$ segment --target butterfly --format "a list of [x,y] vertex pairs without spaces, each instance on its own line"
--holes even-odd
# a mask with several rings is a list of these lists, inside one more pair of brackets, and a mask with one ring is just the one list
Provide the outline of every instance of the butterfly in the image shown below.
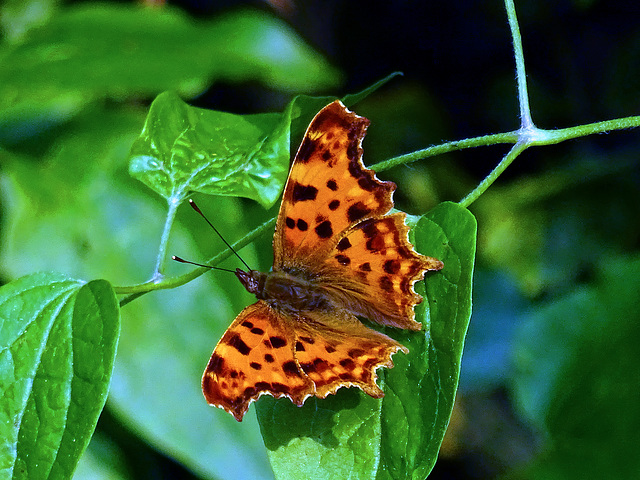
[[392,194],[397,186],[391,181],[381,181],[362,162],[362,142],[370,121],[347,109],[340,101],[335,101],[322,109],[311,121],[292,164],[279,212],[273,241],[274,263],[269,273],[236,269],[235,274],[246,289],[257,297],[257,302],[245,308],[226,331],[215,348],[202,378],[203,393],[209,404],[222,408],[241,421],[250,404],[264,394],[287,398],[300,407],[309,396],[324,398],[343,387],[358,387],[376,399],[385,395],[376,383],[378,367],[393,367],[392,355],[400,350],[408,354],[408,349],[393,339],[364,325],[357,317],[364,317],[379,324],[418,331],[422,325],[414,319],[414,306],[423,300],[414,290],[414,285],[427,271],[443,269],[442,261],[416,253],[409,241],[404,212],[388,214],[393,206]]

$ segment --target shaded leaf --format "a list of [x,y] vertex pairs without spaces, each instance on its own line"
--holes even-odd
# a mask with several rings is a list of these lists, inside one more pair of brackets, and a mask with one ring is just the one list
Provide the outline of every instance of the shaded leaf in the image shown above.
[[0,390],[2,394],[2,445],[0,451],[0,468],[6,478],[71,478],[81,455],[87,446],[106,400],[119,333],[119,311],[113,291],[107,282],[100,280],[84,284],[58,274],[34,274],[11,282],[0,289],[0,316],[2,323],[0,334]]
[[252,479],[267,480],[272,477],[255,417],[247,414],[241,425],[225,412],[208,405],[203,396],[200,383],[201,377],[215,344],[234,317],[232,293],[238,293],[242,286],[236,281],[230,281],[223,271],[222,275],[210,274],[186,287],[140,298],[124,307],[122,333],[109,399],[108,407],[115,416],[153,446],[186,466],[192,471],[205,478],[236,480]]
[[[141,115],[95,109],[71,123],[40,162],[33,160],[3,162],[4,247],[0,261],[5,276],[14,277],[32,270],[59,269],[84,278],[106,277],[114,282],[129,284],[146,280],[155,265],[157,244],[166,213],[161,203],[152,198],[149,191],[126,173],[127,155],[144,119]],[[159,451],[180,461],[190,469],[208,478],[270,478],[271,474],[255,418],[246,419],[240,429],[233,419],[206,404],[199,385],[200,377],[215,343],[236,312],[245,304],[249,295],[238,282],[228,280],[228,276],[210,275],[188,287],[144,296],[123,310],[124,319],[107,407],[129,428]],[[179,210],[169,246],[169,253],[197,259],[202,258],[191,237],[197,238],[209,256],[225,247],[200,218],[189,207]],[[264,220],[265,210],[256,205],[260,218],[247,217],[239,199],[219,197],[198,199],[204,211],[225,211],[215,222],[230,239],[237,239],[252,225]],[[172,262],[167,267],[167,273],[184,273],[188,267]],[[253,247],[247,247],[242,252],[247,261],[254,261]],[[243,465],[231,467],[231,461]],[[166,388],[157,394],[159,385]]]
[[579,287],[573,292],[531,314],[521,330],[515,350],[518,370],[515,380],[515,393],[528,418],[548,436],[547,447],[520,477],[533,479],[556,478],[570,479],[595,478],[635,478],[640,467],[636,452],[640,439],[640,412],[636,395],[640,389],[640,378],[637,374],[637,360],[640,356],[640,299],[637,288],[640,277],[640,259],[620,255],[602,262],[592,285]]
[[97,430],[91,439],[91,441],[85,453],[81,458],[73,478],[77,480],[129,480],[134,478],[128,473],[124,458],[124,453],[113,440]]

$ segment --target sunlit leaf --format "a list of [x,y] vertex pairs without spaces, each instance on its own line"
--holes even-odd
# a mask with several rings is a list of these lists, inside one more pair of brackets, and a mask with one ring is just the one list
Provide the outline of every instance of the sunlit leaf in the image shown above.
[[281,114],[236,115],[228,113],[191,107],[183,102],[173,93],[165,92],[154,101],[139,139],[133,145],[131,154],[130,173],[168,200],[174,202],[182,202],[191,192],[248,197],[260,202],[266,207],[273,205],[277,199],[288,173],[290,109]]
[[112,288],[106,281],[95,281],[85,284],[58,274],[34,274],[11,282],[0,289],[0,317],[2,321],[0,332],[0,389],[2,393],[0,461],[0,470],[4,478],[70,478],[82,453],[86,449],[107,396],[119,332],[119,311]]

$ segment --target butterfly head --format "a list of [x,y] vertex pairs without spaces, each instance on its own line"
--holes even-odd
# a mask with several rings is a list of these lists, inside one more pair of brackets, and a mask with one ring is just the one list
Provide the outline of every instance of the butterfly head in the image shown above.
[[256,297],[261,298],[262,292],[263,292],[266,278],[266,274],[265,273],[253,270],[245,271],[239,268],[237,268],[234,273],[249,293],[253,293]]

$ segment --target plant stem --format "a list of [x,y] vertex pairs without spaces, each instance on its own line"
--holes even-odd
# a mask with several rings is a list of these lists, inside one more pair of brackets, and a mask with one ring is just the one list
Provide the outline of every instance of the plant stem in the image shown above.
[[480,195],[486,191],[489,187],[513,161],[520,153],[529,146],[525,143],[516,143],[495,168],[483,180],[477,187],[458,203],[467,209]]
[[408,154],[403,155],[386,160],[373,165],[370,168],[377,172],[380,172],[401,165],[407,164],[430,157],[452,151],[483,146],[505,143],[516,143],[518,140],[518,132],[507,132],[448,142],[441,145],[437,145]]
[[515,7],[513,0],[505,0],[505,5],[506,9],[513,42],[514,55],[516,64],[516,77],[518,89],[518,96],[520,112],[521,129],[526,130],[535,128],[531,115],[529,101],[526,73],[522,43]]

